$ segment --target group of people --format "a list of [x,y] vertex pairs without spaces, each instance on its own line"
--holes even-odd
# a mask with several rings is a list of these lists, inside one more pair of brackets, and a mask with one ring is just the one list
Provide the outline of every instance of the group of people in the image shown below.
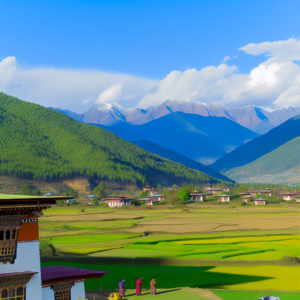
[[[118,285],[119,289],[119,294],[121,297],[125,297],[125,279],[121,280]],[[143,278],[139,278],[136,282],[136,295],[141,295],[141,288],[143,280]],[[156,293],[156,279],[155,277],[150,281],[151,295],[155,295]]]

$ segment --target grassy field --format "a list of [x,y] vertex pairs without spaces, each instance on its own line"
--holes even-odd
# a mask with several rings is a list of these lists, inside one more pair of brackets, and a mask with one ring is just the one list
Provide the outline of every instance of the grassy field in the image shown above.
[[[168,209],[164,207],[145,207],[126,209],[116,209],[85,207],[83,211],[80,206],[59,207],[47,211],[40,221],[40,236],[53,244],[58,253],[64,253],[73,259],[62,261],[58,256],[48,257],[42,265],[64,264],[72,266],[110,271],[102,278],[103,288],[114,289],[122,278],[126,277],[126,287],[132,289],[137,278],[144,277],[147,289],[151,277],[156,276],[159,289],[176,289],[182,287],[231,290],[231,294],[225,294],[219,299],[241,299],[237,290],[249,290],[256,294],[255,290],[300,291],[300,274],[299,263],[286,264],[285,257],[300,257],[300,207],[283,203],[260,207],[235,207],[231,205],[203,205],[191,204],[182,208]],[[86,281],[87,290],[99,289],[100,279]],[[84,258],[88,258],[94,263],[87,263]],[[300,294],[291,293],[292,297],[297,294],[300,300]],[[145,263],[149,259],[154,261]]]

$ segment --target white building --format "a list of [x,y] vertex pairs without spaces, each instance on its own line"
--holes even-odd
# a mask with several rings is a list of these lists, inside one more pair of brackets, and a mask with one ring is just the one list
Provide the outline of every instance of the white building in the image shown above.
[[76,300],[85,298],[84,279],[93,278],[100,278],[107,272],[87,270],[60,266],[48,267],[40,268],[40,262],[39,240],[38,223],[38,218],[42,215],[42,211],[56,205],[56,200],[67,200],[71,197],[38,197],[10,196],[6,198],[5,195],[1,195],[0,200],[0,299],[9,300]]

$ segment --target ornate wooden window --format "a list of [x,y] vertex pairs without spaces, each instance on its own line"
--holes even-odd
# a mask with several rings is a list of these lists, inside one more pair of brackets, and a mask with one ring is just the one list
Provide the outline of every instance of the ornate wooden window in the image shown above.
[[70,300],[71,298],[71,288],[74,284],[74,282],[65,282],[63,283],[54,284],[50,287],[54,290],[55,298],[55,300]]
[[24,300],[25,298],[25,287],[21,286],[17,287],[12,287],[7,289],[3,289],[1,292],[0,299],[3,300]]
[[26,289],[25,287],[35,273],[27,272],[23,272],[25,273],[19,273],[3,274],[0,278],[0,300],[25,300],[25,293]]

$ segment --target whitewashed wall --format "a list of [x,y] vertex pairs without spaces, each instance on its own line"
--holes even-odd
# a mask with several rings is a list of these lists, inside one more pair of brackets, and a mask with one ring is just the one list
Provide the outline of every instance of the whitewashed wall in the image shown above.
[[42,300],[41,274],[40,273],[40,261],[39,242],[30,242],[22,243],[18,242],[17,247],[16,260],[15,258],[14,264],[7,263],[5,264],[0,264],[0,273],[23,272],[29,271],[34,272],[38,272],[38,274],[35,274],[29,282],[26,287],[26,299]]

